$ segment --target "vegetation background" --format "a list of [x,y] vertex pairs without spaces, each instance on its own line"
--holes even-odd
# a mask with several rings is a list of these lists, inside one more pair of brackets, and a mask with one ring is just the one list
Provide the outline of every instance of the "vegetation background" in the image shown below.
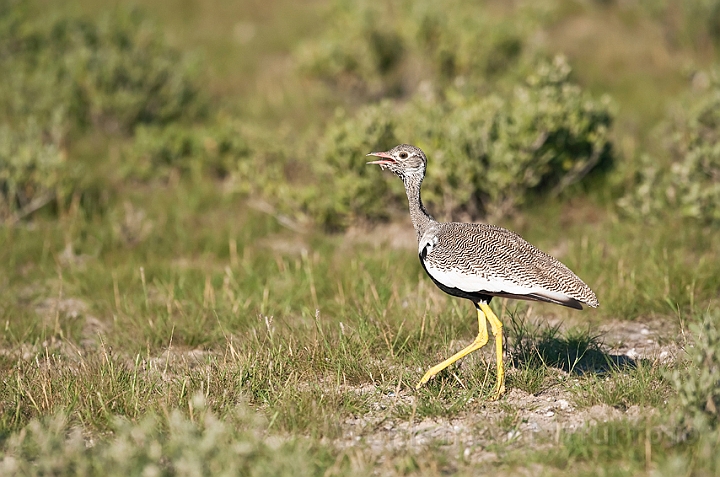
[[[0,0],[0,472],[4,475],[561,475],[717,475],[720,471],[720,240],[720,1],[710,0],[360,1],[217,0],[128,2]],[[472,309],[436,290],[420,269],[401,182],[365,164],[365,153],[389,148],[403,141],[424,148],[431,162],[423,192],[429,209],[442,220],[483,220],[509,227],[565,262],[597,292],[601,308],[580,313],[545,305],[500,301],[492,303],[506,324],[509,393],[497,403],[487,401],[494,380],[491,354],[469,357],[416,392],[413,385],[425,369],[474,337]]]

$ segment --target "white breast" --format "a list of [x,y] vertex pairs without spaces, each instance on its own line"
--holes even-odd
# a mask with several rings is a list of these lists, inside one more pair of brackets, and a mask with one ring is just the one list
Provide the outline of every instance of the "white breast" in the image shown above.
[[432,233],[427,233],[418,241],[418,254],[422,256],[424,250],[426,255],[430,254],[432,250],[438,242],[438,237]]
[[491,277],[478,271],[474,273],[454,268],[442,268],[435,266],[427,261],[423,261],[424,265],[429,275],[438,282],[448,287],[458,289],[468,293],[477,293],[481,292],[520,295],[537,295],[546,297],[559,302],[565,302],[569,298],[564,294],[548,290],[541,287],[531,287],[525,286],[496,277]]

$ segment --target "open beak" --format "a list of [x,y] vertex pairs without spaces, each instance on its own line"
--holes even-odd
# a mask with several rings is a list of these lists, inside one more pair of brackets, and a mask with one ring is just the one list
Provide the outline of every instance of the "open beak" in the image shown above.
[[373,152],[366,155],[369,156],[373,156],[383,158],[375,161],[367,162],[367,164],[371,164],[386,165],[395,163],[395,161],[389,153],[385,152]]

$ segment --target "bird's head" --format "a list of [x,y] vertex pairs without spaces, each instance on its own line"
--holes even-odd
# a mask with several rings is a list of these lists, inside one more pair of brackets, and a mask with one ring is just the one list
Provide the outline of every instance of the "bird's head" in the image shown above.
[[414,146],[405,144],[401,144],[393,148],[386,152],[374,152],[367,155],[372,156],[379,157],[379,160],[369,162],[366,164],[379,164],[383,169],[386,167],[395,174],[404,180],[411,178],[419,178],[421,181],[424,175],[427,163],[427,159],[422,150]]

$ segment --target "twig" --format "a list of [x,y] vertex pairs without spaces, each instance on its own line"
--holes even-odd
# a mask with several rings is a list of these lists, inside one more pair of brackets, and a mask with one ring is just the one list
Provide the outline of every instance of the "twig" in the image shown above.
[[35,198],[16,213],[7,218],[5,222],[5,226],[12,226],[24,218],[48,204],[55,198],[53,193],[48,193]]

